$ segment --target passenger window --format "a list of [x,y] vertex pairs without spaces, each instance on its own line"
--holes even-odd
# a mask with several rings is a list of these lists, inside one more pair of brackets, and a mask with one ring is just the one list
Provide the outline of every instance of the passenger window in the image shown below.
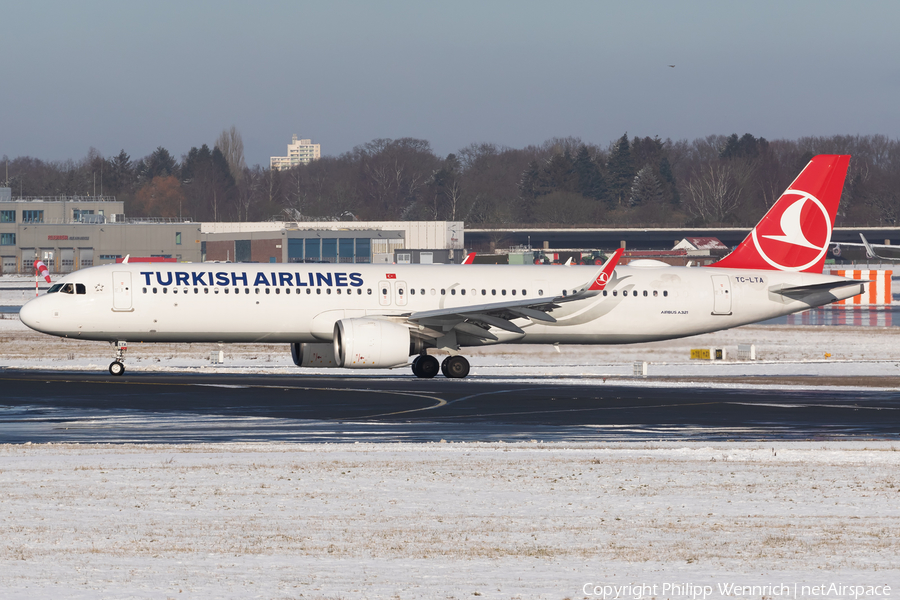
[[607,293],[607,290],[603,290],[602,294],[605,298],[608,294]]
[[398,288],[398,293],[401,297],[404,293],[404,290],[402,288]]
[[[204,288],[204,293],[207,294],[209,293],[209,288]],[[257,290],[257,294],[259,292],[258,288]],[[154,292],[155,294],[155,289]]]
[[522,295],[525,296],[527,296],[527,290],[522,289],[524,290],[522,290]]
[[659,291],[655,290],[653,292],[653,297],[657,297],[658,296],[658,292]]
[[543,290],[541,289],[538,290],[538,295],[541,296],[543,295]]
[[383,288],[382,291],[382,295],[385,296],[389,293],[388,292],[387,288]]
[[492,295],[495,296],[497,295],[496,289],[492,289]]
[[361,288],[357,288],[357,293],[358,295],[362,295],[362,290]]
[[[215,289],[214,290],[214,294],[218,294],[219,293],[219,289],[217,288]],[[166,293],[166,289],[163,289],[163,292]]]
[[461,289],[460,291],[461,295],[465,295],[466,294],[466,290],[465,289]]
[[441,295],[446,295],[446,291],[445,289],[441,289],[440,292]]
[[162,292],[165,294],[167,294],[168,290],[168,288],[162,288]]
[[511,293],[514,297],[516,295],[516,291],[517,290],[513,289],[512,288]]
[[628,296],[628,292],[627,290],[623,290],[623,291],[622,295],[624,296]]
[[431,290],[431,295],[435,295],[436,293],[435,289],[433,287]]
[[76,283],[76,294],[82,295],[86,294],[86,288],[84,284]]
[[501,295],[504,296],[506,295],[506,290],[504,289],[502,290],[501,291]]
[[648,296],[648,294],[647,290],[644,290],[643,292],[643,296],[646,297]]
[[147,287],[143,288],[143,293],[146,294],[147,292],[147,288],[145,288]]
[[367,294],[370,295],[372,294],[372,292],[371,288],[368,288],[367,290]]
[[173,288],[173,294],[177,294],[178,292],[177,288]]
[[276,294],[280,294],[280,288],[276,288],[275,290]]
[[266,294],[270,294],[270,290],[269,288],[265,288],[265,292]]
[[[230,292],[229,288],[224,288],[224,292],[225,294],[229,294]],[[173,291],[177,293],[177,290],[175,290]]]
[[342,289],[338,288],[337,287],[336,292],[339,296],[341,294],[341,290]]
[[668,292],[667,291],[663,291],[663,296],[666,297],[668,296]]
[[612,294],[614,297],[617,296],[617,292],[618,291],[614,290],[613,289]]
[[[410,290],[410,294],[412,295],[416,295],[414,294],[416,293],[414,288],[411,288]],[[402,294],[402,291],[401,292]]]
[[260,289],[259,288],[255,288],[255,293],[258,294],[260,293]]
[[333,292],[332,291],[331,288],[326,288],[326,294],[329,295]]
[[425,289],[424,288],[420,290],[420,294],[424,296],[426,293]]
[[456,293],[456,289],[454,288],[455,289],[451,289],[451,295],[455,295]]
[[152,288],[152,293],[155,294],[157,293],[157,288]]
[[321,288],[317,288],[316,291],[318,295],[321,295],[322,291]]
[[310,295],[311,294],[311,290],[312,289],[308,288],[306,290],[307,295]]

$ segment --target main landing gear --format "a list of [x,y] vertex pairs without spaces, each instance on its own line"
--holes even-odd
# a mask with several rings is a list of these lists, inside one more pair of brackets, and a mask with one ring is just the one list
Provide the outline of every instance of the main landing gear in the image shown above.
[[109,371],[111,375],[120,376],[125,373],[124,359],[125,361],[125,353],[127,350],[127,342],[123,341],[118,341],[114,343],[116,350],[115,359],[109,366]]
[[446,357],[440,364],[435,356],[427,355],[420,355],[413,360],[412,365],[412,370],[415,375],[420,378],[432,378],[437,374],[438,370],[446,377],[451,378],[463,378],[468,375],[470,368],[468,360],[464,357],[459,355]]

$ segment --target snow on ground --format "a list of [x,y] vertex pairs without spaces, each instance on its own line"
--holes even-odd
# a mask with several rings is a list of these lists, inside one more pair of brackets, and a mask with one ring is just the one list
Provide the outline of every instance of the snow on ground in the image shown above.
[[[717,584],[761,585],[766,584],[893,586],[892,596],[900,589],[900,450],[885,442],[742,444],[531,444],[378,444],[330,445],[258,444],[155,446],[39,445],[0,446],[0,592],[3,598],[471,598],[586,598],[585,585],[657,585],[645,598],[693,597],[662,586],[670,583],[714,586],[707,598],[721,598]],[[737,596],[772,597],[771,592]],[[817,597],[853,598],[847,593]]]

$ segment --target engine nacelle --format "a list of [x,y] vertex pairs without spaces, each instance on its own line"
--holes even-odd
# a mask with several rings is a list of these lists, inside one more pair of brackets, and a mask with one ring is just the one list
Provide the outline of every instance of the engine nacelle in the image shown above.
[[349,368],[382,368],[402,366],[409,362],[410,350],[410,333],[407,327],[387,320],[368,318],[339,319],[335,324],[333,339],[333,353],[337,360],[337,366]]
[[338,366],[334,353],[334,346],[330,343],[291,343],[291,353],[294,364],[300,367],[312,367],[325,368]]

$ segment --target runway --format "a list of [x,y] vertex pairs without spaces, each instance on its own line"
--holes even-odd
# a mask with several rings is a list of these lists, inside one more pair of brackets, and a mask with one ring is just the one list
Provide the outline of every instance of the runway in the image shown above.
[[183,374],[142,372],[115,378],[94,372],[44,371],[0,369],[0,443],[170,443],[265,441],[315,442],[560,441],[574,442],[664,440],[770,440],[900,439],[900,390],[818,389],[777,389],[752,386],[716,388],[659,382],[647,386],[606,384],[602,378],[562,384],[549,377],[525,380],[486,378],[422,380],[410,377]]

